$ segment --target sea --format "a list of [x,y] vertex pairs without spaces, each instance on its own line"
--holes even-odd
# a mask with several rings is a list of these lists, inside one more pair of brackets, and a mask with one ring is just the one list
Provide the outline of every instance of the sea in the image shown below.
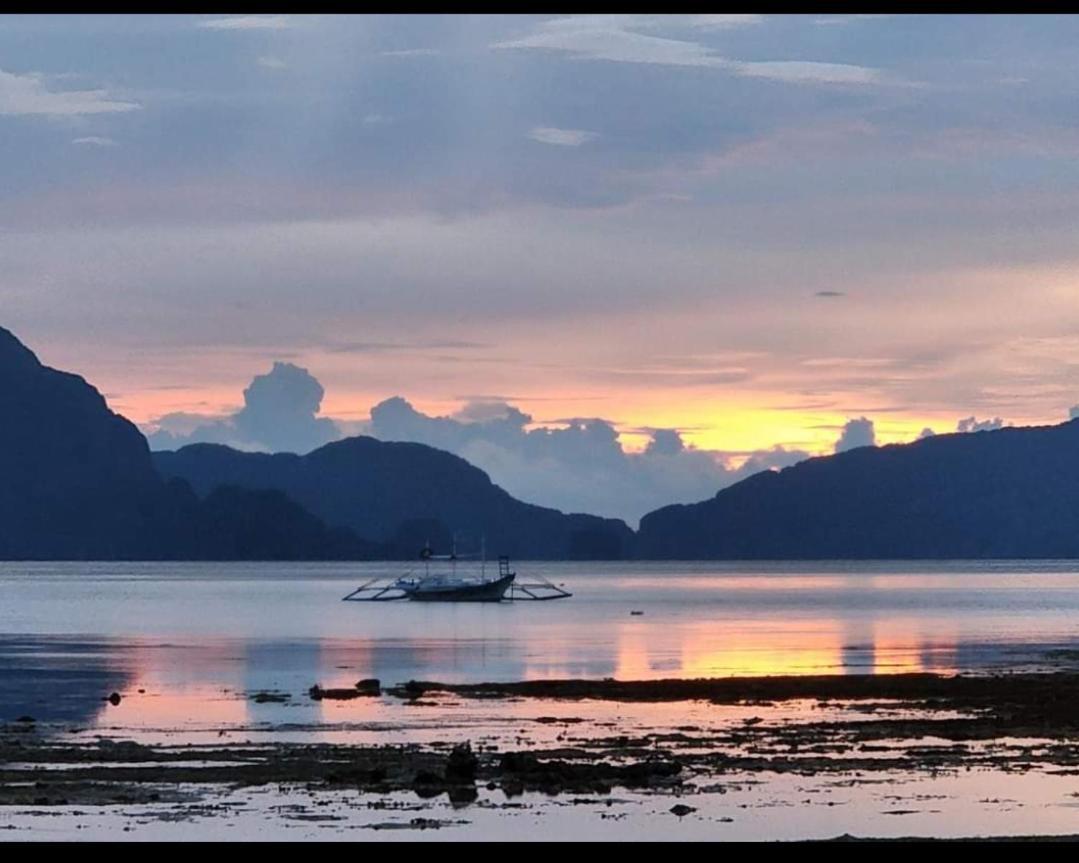
[[[532,713],[562,713],[627,728],[674,727],[711,709],[698,704],[537,706],[527,700],[495,705],[445,698],[435,706],[402,708],[394,698],[320,701],[308,697],[310,687],[351,687],[360,679],[377,678],[385,688],[410,681],[471,682],[582,678],[627,680],[765,675],[937,673],[979,674],[1079,666],[1079,561],[848,562],[520,562],[514,563],[520,581],[546,579],[573,594],[566,599],[488,604],[342,601],[353,588],[377,578],[395,578],[414,568],[410,563],[0,563],[0,723],[29,716],[90,738],[130,739],[149,744],[257,741],[389,743],[476,740],[521,741],[521,733],[540,734]],[[957,775],[926,784],[923,776],[909,777],[913,794],[954,784],[956,807],[917,805],[903,823],[887,814],[907,809],[837,785],[845,810],[821,807],[777,823],[772,808],[806,799],[806,784],[776,776],[766,788],[749,778],[741,811],[727,811],[739,797],[717,797],[708,822],[700,816],[674,820],[663,807],[618,822],[605,802],[594,818],[548,799],[515,826],[475,807],[459,826],[418,838],[551,838],[551,825],[563,825],[568,837],[636,839],[658,829],[660,838],[823,838],[850,830],[842,811],[876,819],[855,822],[875,835],[967,835],[974,831],[1014,833],[1079,831],[1075,777],[1010,778],[1008,799],[1022,800],[1008,821],[1000,805],[979,804],[986,777]],[[240,834],[260,838],[341,838],[350,826],[274,818],[255,805],[255,815],[209,820],[197,835],[165,819],[132,833],[132,838],[199,838]],[[49,820],[9,811],[0,815],[21,838],[74,838],[73,817]],[[85,839],[112,835],[106,807],[85,818]],[[1035,807],[1055,806],[1052,819],[1034,818]],[[385,833],[386,838],[417,838],[405,829]],[[284,700],[256,699],[258,692],[287,696]]]

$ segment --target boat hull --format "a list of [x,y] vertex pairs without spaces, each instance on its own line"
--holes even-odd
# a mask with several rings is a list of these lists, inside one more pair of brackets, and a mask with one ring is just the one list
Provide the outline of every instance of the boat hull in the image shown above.
[[433,586],[425,588],[421,586],[409,592],[407,598],[412,601],[429,602],[500,602],[515,578],[513,573],[496,580],[480,584]]

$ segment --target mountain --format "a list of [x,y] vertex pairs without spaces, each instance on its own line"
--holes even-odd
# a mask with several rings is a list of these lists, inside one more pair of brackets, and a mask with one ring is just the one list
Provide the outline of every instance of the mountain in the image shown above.
[[934,436],[907,444],[859,448],[831,456],[811,459],[780,471],[760,473],[720,491],[714,498],[697,504],[666,506],[643,517],[637,539],[637,556],[656,559],[1027,558],[1079,557],[1079,419],[1059,425]]
[[370,557],[381,550],[346,530],[331,529],[281,493],[225,488],[202,500],[182,481],[166,482],[155,469],[146,440],[132,423],[111,411],[100,393],[79,376],[48,368],[7,329],[0,328],[0,559],[290,559]]
[[156,541],[147,532],[161,505],[164,486],[152,463],[146,442],[133,424],[108,409],[102,395],[79,376],[47,368],[7,330],[0,328],[0,558],[44,557],[126,557],[150,554]]
[[486,473],[458,457],[422,444],[386,442],[367,437],[353,437],[326,445],[306,455],[248,453],[213,444],[193,444],[174,452],[153,452],[154,462],[162,476],[184,479],[202,497],[223,484],[246,489],[274,489],[284,493],[330,525],[351,529],[371,540],[392,545],[396,556],[412,558],[428,539],[437,550],[448,549],[454,533],[459,533],[461,551],[475,550],[484,536],[489,553],[536,559],[610,559],[628,556],[634,533],[622,521],[578,514],[570,515],[551,509],[520,502],[492,483]]

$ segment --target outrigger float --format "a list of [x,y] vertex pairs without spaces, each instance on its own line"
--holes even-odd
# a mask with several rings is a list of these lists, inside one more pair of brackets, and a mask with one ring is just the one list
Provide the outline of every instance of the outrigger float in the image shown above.
[[[343,601],[392,601],[396,600],[460,602],[544,601],[571,597],[571,593],[545,579],[528,582],[516,582],[516,572],[511,570],[508,557],[498,557],[498,575],[487,575],[485,555],[478,574],[457,574],[458,554],[454,553],[440,556],[433,555],[428,545],[421,554],[425,569],[422,574],[411,571],[396,579],[374,578],[343,597]],[[431,572],[431,561],[448,561],[450,566],[448,571]]]

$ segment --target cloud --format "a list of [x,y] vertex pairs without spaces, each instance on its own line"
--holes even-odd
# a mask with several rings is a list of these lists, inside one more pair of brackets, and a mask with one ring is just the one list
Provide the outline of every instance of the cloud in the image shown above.
[[528,133],[528,137],[540,143],[562,146],[577,147],[598,137],[597,133],[583,130],[563,129],[551,127],[535,127]]
[[76,116],[94,114],[126,112],[139,109],[139,103],[111,98],[106,90],[53,90],[48,87],[43,76],[31,73],[21,75],[0,70],[0,115]]
[[[851,84],[862,85],[880,83],[880,70],[856,65],[800,60],[740,61],[722,56],[700,43],[645,34],[636,31],[678,23],[664,17],[623,15],[585,15],[544,21],[531,33],[522,37],[491,44],[494,49],[526,49],[562,52],[581,59],[628,63],[717,68],[742,77],[755,77],[790,83]],[[721,29],[757,23],[762,19],[755,15],[721,16],[697,16],[688,23],[701,29]]]
[[864,417],[856,419],[851,419],[844,425],[841,435],[835,446],[835,452],[838,453],[857,448],[876,445],[874,422]]
[[468,403],[453,416],[437,417],[421,413],[402,397],[392,397],[371,408],[370,434],[380,439],[422,442],[457,454],[486,471],[495,482],[519,499],[572,512],[586,512],[622,518],[633,525],[645,513],[670,503],[698,501],[712,496],[720,489],[757,472],[793,464],[808,457],[805,452],[775,448],[754,453],[738,468],[732,466],[724,454],[699,450],[686,445],[676,429],[653,429],[648,445],[642,453],[626,453],[619,444],[617,431],[610,421],[600,418],[571,418],[561,421],[561,427],[532,427],[534,418],[509,403],[494,401]]
[[859,85],[880,83],[880,70],[862,66],[808,61],[768,61],[764,62],[741,62],[733,65],[738,76],[755,77],[790,83],[854,84]]
[[1069,420],[1073,420],[1079,418],[1079,405],[1074,405],[1069,410]]
[[113,147],[117,146],[117,142],[112,138],[100,136],[86,136],[73,139],[71,143],[75,145],[84,145],[100,147]]
[[964,433],[996,430],[1002,428],[1004,424],[1000,417],[982,421],[977,421],[973,415],[971,417],[960,419],[957,424],[957,432]]
[[288,66],[282,59],[272,56],[263,56],[258,58],[257,64],[261,67],[273,70],[280,70],[288,68]]
[[764,16],[759,14],[700,14],[691,16],[690,24],[695,27],[707,30],[722,30],[739,28],[764,23]]
[[652,434],[652,438],[645,450],[645,455],[677,455],[685,450],[685,445],[677,431],[670,429],[657,429]]
[[618,62],[686,66],[727,66],[727,61],[700,44],[638,33],[626,28],[649,23],[635,16],[599,15],[553,19],[542,23],[534,32],[518,39],[495,43],[491,46],[496,49],[534,49],[563,52],[584,59]]
[[238,449],[305,453],[340,437],[342,433],[332,419],[317,416],[324,393],[323,387],[307,370],[289,363],[275,362],[269,373],[255,377],[244,393],[244,407],[231,416],[195,425],[194,415],[182,413],[169,414],[155,420],[153,424],[157,429],[147,436],[152,449],[171,449],[191,443],[202,442],[224,443]]
[[419,442],[456,454],[487,472],[494,482],[519,499],[569,512],[585,512],[622,518],[633,525],[647,512],[671,503],[689,503],[709,498],[722,488],[761,471],[785,467],[810,457],[807,452],[776,447],[749,453],[727,453],[699,450],[685,443],[678,429],[649,429],[650,440],[642,453],[625,452],[614,424],[604,418],[571,418],[536,427],[532,416],[504,400],[489,398],[468,401],[452,416],[429,416],[417,410],[403,396],[388,398],[371,408],[369,423],[317,417],[324,393],[321,384],[303,368],[277,361],[268,374],[257,376],[244,392],[244,408],[230,415],[207,416],[177,411],[157,418],[145,429],[153,450],[172,449],[198,442],[221,443],[241,450],[307,452],[346,434],[369,434],[382,440]]
[[441,50],[434,48],[414,48],[410,49],[390,50],[380,52],[381,56],[392,57],[434,56],[438,56],[442,54]]
[[825,298],[833,298],[846,296],[846,293],[842,291],[828,290],[822,290],[816,292],[813,296]]
[[198,22],[196,26],[203,29],[220,30],[282,30],[291,26],[290,16],[284,15],[274,15],[272,16],[241,16],[207,19]]
[[820,26],[843,26],[864,21],[888,18],[892,15],[882,13],[872,14],[864,13],[866,14],[846,14],[822,16],[814,19],[814,24]]

